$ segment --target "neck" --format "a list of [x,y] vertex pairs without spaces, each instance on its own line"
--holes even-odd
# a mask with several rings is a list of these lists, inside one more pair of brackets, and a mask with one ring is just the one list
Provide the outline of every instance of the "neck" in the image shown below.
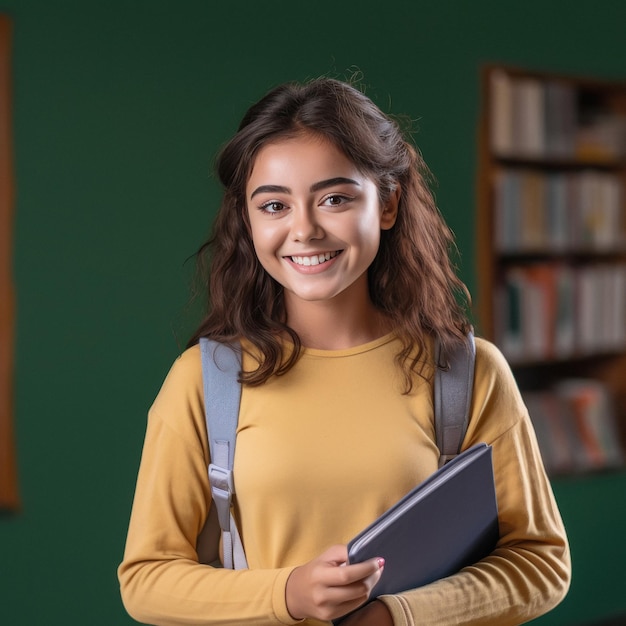
[[344,292],[331,300],[317,301],[304,301],[286,296],[287,324],[296,331],[305,347],[328,350],[337,350],[346,349],[365,344],[390,332],[391,326],[388,318],[375,307],[366,292],[359,297]]

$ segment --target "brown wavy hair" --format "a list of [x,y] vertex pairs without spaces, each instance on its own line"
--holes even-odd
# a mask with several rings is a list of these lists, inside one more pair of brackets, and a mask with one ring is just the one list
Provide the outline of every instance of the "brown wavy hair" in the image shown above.
[[[268,143],[305,133],[314,133],[332,141],[366,175],[376,183],[381,203],[385,203],[399,185],[401,190],[396,223],[391,229],[382,231],[379,250],[368,272],[370,296],[375,306],[388,316],[403,346],[396,358],[405,373],[408,392],[413,374],[422,372],[424,348],[429,337],[438,337],[444,350],[463,339],[470,327],[466,312],[470,299],[467,289],[457,276],[449,256],[454,247],[453,235],[441,217],[430,189],[431,175],[421,156],[405,136],[397,122],[383,112],[357,88],[335,79],[321,78],[305,83],[288,83],[275,88],[247,111],[236,134],[219,153],[216,167],[224,192],[211,237],[197,252],[198,277],[207,290],[207,313],[188,345],[194,345],[202,335],[225,343],[246,338],[260,355],[258,369],[242,372],[241,381],[251,385],[263,384],[270,376],[284,374],[296,363],[301,349],[300,337],[287,325],[282,286],[263,269],[256,256],[250,232],[245,193],[247,181],[258,151]],[[286,355],[282,338],[287,336],[296,348]]]

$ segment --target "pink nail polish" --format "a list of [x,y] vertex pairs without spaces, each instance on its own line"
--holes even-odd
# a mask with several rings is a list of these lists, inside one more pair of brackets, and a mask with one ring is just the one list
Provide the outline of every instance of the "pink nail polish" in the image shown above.
[[381,557],[380,556],[377,560],[377,564],[378,562],[379,569],[383,569],[383,568],[385,564],[385,559]]

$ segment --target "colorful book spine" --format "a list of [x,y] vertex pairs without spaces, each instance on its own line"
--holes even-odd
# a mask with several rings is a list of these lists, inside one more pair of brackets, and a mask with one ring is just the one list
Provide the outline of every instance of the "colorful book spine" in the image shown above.
[[537,262],[508,267],[496,292],[495,308],[497,312],[495,328],[496,342],[512,363],[557,359],[616,351],[626,348],[626,263],[600,263],[573,267],[564,262]]
[[565,379],[548,390],[525,392],[523,396],[536,432],[540,450],[548,473],[554,474],[599,470],[624,466],[626,459],[617,431],[613,399],[607,387],[599,381],[591,379]]

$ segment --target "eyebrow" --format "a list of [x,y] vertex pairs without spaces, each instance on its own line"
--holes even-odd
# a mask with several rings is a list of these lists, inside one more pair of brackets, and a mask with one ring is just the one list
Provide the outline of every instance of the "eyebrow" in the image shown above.
[[[335,177],[314,183],[310,188],[310,192],[316,192],[329,187],[342,184],[348,184],[358,186],[360,187],[360,183],[356,180],[345,177]],[[278,185],[261,185],[252,192],[250,196],[251,199],[261,193],[291,193],[291,189],[287,187]]]

